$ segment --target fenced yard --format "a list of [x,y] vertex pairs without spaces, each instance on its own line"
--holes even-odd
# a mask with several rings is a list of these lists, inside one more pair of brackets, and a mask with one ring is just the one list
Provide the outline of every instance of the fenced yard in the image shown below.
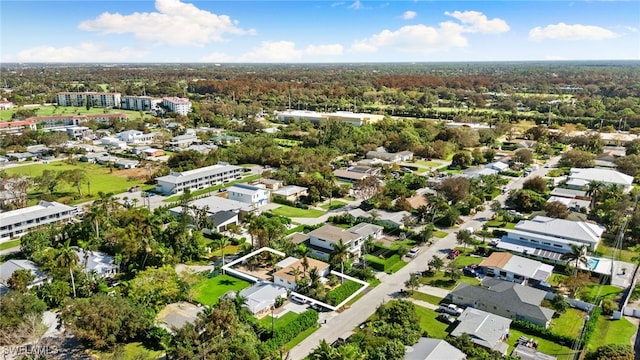
[[220,275],[210,278],[205,278],[200,282],[193,286],[191,290],[193,299],[201,304],[210,306],[216,304],[221,296],[230,291],[239,291],[252,285],[247,281],[226,275]]

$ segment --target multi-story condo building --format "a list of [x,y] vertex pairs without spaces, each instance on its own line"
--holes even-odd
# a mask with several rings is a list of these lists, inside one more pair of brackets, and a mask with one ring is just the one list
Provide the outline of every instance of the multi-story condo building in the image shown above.
[[50,116],[30,117],[24,120],[34,122],[40,128],[46,129],[59,128],[63,128],[71,126],[78,126],[83,123],[90,121],[107,124],[113,121],[120,120],[126,120],[128,116],[123,113],[115,113],[111,114],[103,114],[81,115],[72,115]]
[[192,104],[189,100],[185,98],[173,97],[163,97],[162,102],[163,106],[167,107],[170,111],[180,115],[186,115],[190,112]]
[[16,210],[0,213],[0,243],[5,242],[13,238],[20,237],[36,227],[68,220],[76,213],[77,208],[54,202],[40,201],[38,205]]
[[276,116],[279,121],[286,122],[308,121],[317,124],[324,121],[331,120],[335,120],[351,124],[356,126],[360,126],[366,124],[376,123],[384,118],[383,115],[360,113],[356,113],[345,111],[339,111],[328,113],[322,113],[313,111],[299,110],[287,110],[285,111],[276,112]]
[[60,106],[85,106],[89,101],[89,105],[95,107],[119,107],[121,104],[121,93],[91,92],[60,92],[56,94],[56,103]]
[[187,189],[192,190],[202,189],[208,187],[224,183],[241,178],[243,171],[241,167],[225,164],[217,164],[212,166],[181,172],[171,172],[169,175],[156,178],[156,190],[161,193],[166,194],[173,194],[180,193]]
[[158,98],[154,98],[149,96],[122,96],[120,105],[121,109],[141,111],[150,111],[156,108],[160,104],[162,103],[162,99]]

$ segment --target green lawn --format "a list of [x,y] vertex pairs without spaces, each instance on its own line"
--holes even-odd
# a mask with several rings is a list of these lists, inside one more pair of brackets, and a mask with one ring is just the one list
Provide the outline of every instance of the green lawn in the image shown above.
[[287,311],[286,313],[281,316],[273,318],[270,315],[266,316],[258,321],[261,327],[267,329],[271,329],[272,323],[272,318],[273,320],[274,330],[282,327],[298,318],[299,314],[291,311]]
[[[56,110],[56,106],[41,106],[36,109],[36,116],[50,116],[73,115],[100,114],[109,113],[107,114],[123,113],[127,114],[129,119],[136,119],[140,118],[140,111],[135,111],[116,109],[109,109],[93,107],[88,110],[84,107],[58,107]],[[23,107],[17,107],[10,110],[0,110],[0,120],[4,121],[9,120],[15,111]],[[143,114],[143,118],[151,118],[152,116],[148,114]]]
[[390,266],[387,272],[390,273],[394,273],[398,271],[402,268],[408,264],[404,261],[400,260],[401,261],[398,261],[394,264]]
[[222,275],[211,278],[209,278],[197,284],[192,288],[194,300],[204,305],[215,305],[220,297],[229,291],[238,291],[250,286],[249,282],[227,275]]
[[440,339],[444,339],[448,334],[447,329],[449,325],[437,320],[438,313],[433,310],[418,306],[415,306],[416,312],[420,318],[420,325],[422,330],[427,332],[429,337],[434,338]]
[[441,163],[433,161],[419,160],[418,160],[414,163],[421,165],[429,167],[437,167],[441,165]]
[[325,214],[325,212],[317,209],[302,209],[284,205],[270,211],[273,213],[273,214],[293,218],[297,217],[300,218],[316,218],[321,216]]
[[[203,189],[192,191],[191,194],[192,196],[196,196],[209,193],[214,191],[218,191],[220,189],[224,187],[228,187],[234,184],[239,183],[245,183],[260,179],[262,175],[258,174],[246,176],[241,179],[222,184],[217,185]],[[179,201],[182,195],[175,195],[162,200],[165,202],[174,202]]]
[[622,293],[623,290],[617,287],[610,285],[591,284],[585,287],[580,293],[580,298],[586,301],[592,301],[598,296],[604,299],[614,299],[618,294]]
[[577,337],[582,328],[586,314],[584,311],[577,309],[573,308],[569,308],[564,314],[562,314],[557,318],[552,319],[551,323],[550,328],[554,333],[565,335],[573,337]]
[[124,345],[117,345],[113,352],[91,352],[99,359],[116,359],[127,360],[150,359],[159,359],[162,355],[162,351],[157,351],[148,349],[140,342],[135,342],[131,343],[128,343]]
[[18,239],[16,240],[14,240],[6,242],[0,244],[0,250],[4,250],[19,246],[20,246],[20,240]]
[[443,271],[438,271],[434,276],[424,277],[420,277],[420,283],[427,285],[446,289],[450,290],[454,288],[458,283],[463,282],[468,283],[472,285],[479,285],[482,283],[478,279],[466,276],[461,276],[459,280],[453,281],[448,277],[446,277]]
[[411,297],[417,300],[418,300],[430,303],[435,305],[439,305],[442,301],[442,298],[432,295],[416,291],[411,292]]
[[572,360],[573,358],[571,349],[565,346],[560,345],[545,339],[520,331],[521,330],[510,329],[509,334],[509,338],[507,342],[509,346],[508,354],[515,348],[517,340],[520,336],[524,336],[528,338],[533,338],[537,341],[539,345],[537,350],[543,353],[557,357],[558,360]]
[[438,230],[434,232],[433,231],[433,236],[439,238],[443,238],[447,236],[448,234],[447,232],[439,230]]
[[[34,164],[5,169],[7,175],[21,175],[33,178],[41,176],[44,170],[49,170],[60,172],[68,170],[79,169],[85,170],[87,174],[88,182],[84,182],[81,187],[83,194],[83,198],[76,200],[71,199],[77,194],[77,189],[66,182],[60,181],[54,194],[58,201],[68,203],[77,203],[97,199],[97,192],[110,193],[119,193],[126,192],[131,186],[144,186],[143,180],[133,180],[129,179],[127,170],[110,169],[106,167],[96,164],[91,164],[79,162],[74,165],[69,164],[64,161],[57,161],[46,164]],[[31,188],[29,191],[30,198],[38,198],[40,194],[37,189]]]
[[326,210],[333,210],[341,208],[347,205],[347,203],[337,200],[332,200],[331,203],[327,203],[323,205],[319,206],[322,208]]
[[596,323],[595,330],[590,341],[587,345],[588,350],[592,351],[601,346],[609,344],[624,344],[631,345],[631,337],[637,332],[637,327],[624,317],[619,320],[610,320],[605,317],[607,316],[601,316]]
[[290,341],[285,344],[284,343],[284,347],[285,351],[289,351],[309,336],[319,328],[320,326],[321,325],[317,324],[316,325],[309,328],[300,333],[294,338]]
[[600,243],[597,248],[595,255],[600,257],[611,258],[615,250],[615,259],[618,260],[630,263],[636,263],[631,259],[638,255],[632,251],[628,250],[618,250],[603,243]]
[[475,256],[463,255],[461,255],[456,258],[456,263],[461,267],[465,267],[472,264],[478,264],[484,260],[484,258]]
[[[221,257],[222,255],[222,251],[216,246],[215,242],[211,241],[207,246],[210,246],[212,249],[211,253],[207,254],[208,259],[209,258],[214,257]],[[240,247],[239,245],[233,245],[231,244],[224,247],[224,251],[225,257],[228,255],[237,253],[239,251]]]

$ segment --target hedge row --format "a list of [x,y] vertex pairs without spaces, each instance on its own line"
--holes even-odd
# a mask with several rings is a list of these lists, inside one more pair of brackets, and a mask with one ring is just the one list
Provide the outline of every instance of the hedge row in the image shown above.
[[333,305],[338,305],[347,298],[362,287],[362,285],[352,280],[350,280],[336,288],[328,292],[326,296],[326,300],[328,304]]
[[514,329],[523,331],[529,334],[536,335],[540,337],[570,348],[572,347],[574,342],[576,339],[570,336],[554,333],[550,329],[539,326],[529,322],[515,319],[511,325]]
[[277,329],[273,335],[269,340],[260,343],[259,348],[259,353],[266,357],[267,356],[278,350],[285,344],[293,339],[298,335],[309,328],[316,325],[318,323],[319,315],[315,310],[310,309],[301,314],[298,318],[282,327]]
[[595,326],[601,314],[601,307],[595,307],[591,313],[589,319],[587,323],[585,332],[584,336],[584,340],[582,344],[587,344],[592,336],[594,331],[595,331]]
[[401,260],[400,254],[395,254],[386,259],[380,259],[372,255],[367,254],[366,256],[367,264],[376,270],[386,272],[396,263]]

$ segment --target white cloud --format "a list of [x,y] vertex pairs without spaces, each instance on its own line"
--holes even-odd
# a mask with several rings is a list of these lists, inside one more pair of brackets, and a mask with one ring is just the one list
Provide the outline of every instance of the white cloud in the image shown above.
[[331,7],[337,7],[341,6],[345,4],[345,2],[335,2],[331,4]]
[[466,32],[495,33],[500,33],[509,31],[510,27],[504,20],[497,18],[489,20],[483,13],[475,11],[456,11],[452,12],[445,12],[445,15],[447,15],[457,19],[466,25],[472,25],[464,27]]
[[386,47],[400,51],[430,53],[446,50],[455,47],[465,47],[468,43],[466,38],[462,36],[463,29],[460,25],[452,22],[443,22],[437,28],[426,26],[422,24],[401,27],[401,28],[395,31],[385,30],[364,40],[357,41],[352,45],[351,50],[355,52],[373,52],[377,51],[381,48]]
[[563,40],[600,40],[614,38],[618,36],[617,34],[607,29],[598,26],[575,24],[567,24],[560,22],[562,23],[548,25],[544,28],[540,27],[535,27],[529,31],[529,39],[531,40],[538,41],[546,39]]
[[238,27],[238,22],[225,15],[217,15],[207,11],[199,9],[192,4],[183,3],[179,0],[156,0],[155,5],[157,12],[134,13],[127,15],[106,12],[94,19],[81,22],[78,27],[82,30],[99,32],[103,34],[119,34],[132,33],[138,38],[142,40],[168,44],[176,46],[202,46],[210,42],[219,42],[224,41],[223,35],[228,34],[240,35],[245,34],[254,34],[256,30],[244,30]]
[[402,16],[403,19],[408,20],[414,19],[417,15],[418,14],[414,11],[412,11],[408,10],[410,11],[405,11]]
[[338,44],[310,45],[304,48],[296,48],[296,43],[289,41],[263,41],[259,47],[237,57],[233,57],[219,53],[213,53],[200,60],[207,62],[293,62],[303,60],[313,61],[319,57],[329,57],[342,55],[344,50],[342,45]]
[[9,59],[3,59],[3,61],[34,62],[125,62],[137,59],[141,59],[147,54],[146,52],[126,47],[115,49],[107,47],[103,45],[90,42],[84,42],[77,46],[53,47],[55,46],[45,45],[23,50],[19,52],[16,56]]
[[355,0],[355,2],[350,5],[349,8],[352,9],[358,10],[363,8],[364,7],[360,0]]

